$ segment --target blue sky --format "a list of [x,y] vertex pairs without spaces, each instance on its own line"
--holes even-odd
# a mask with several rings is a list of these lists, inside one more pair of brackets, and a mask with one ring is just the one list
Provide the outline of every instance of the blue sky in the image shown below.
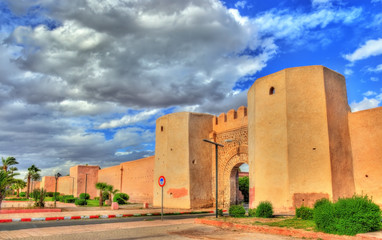
[[323,65],[344,75],[346,79],[349,105],[355,111],[382,106],[382,0],[362,0],[356,1],[332,0],[248,1],[188,0],[181,1],[159,0],[58,1],[54,0],[2,0],[0,4],[0,118],[0,156],[16,156],[22,176],[32,163],[41,168],[44,175],[51,175],[55,172],[68,173],[69,167],[78,164],[98,165],[105,167],[155,154],[155,119],[169,113],[181,111],[191,111],[218,114],[246,104],[246,92],[256,79],[289,67],[312,65]]

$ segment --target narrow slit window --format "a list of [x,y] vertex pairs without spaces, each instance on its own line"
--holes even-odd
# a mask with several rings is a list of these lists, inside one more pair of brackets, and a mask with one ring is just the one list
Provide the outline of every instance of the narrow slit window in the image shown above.
[[161,132],[163,132],[164,128],[163,130],[163,126],[161,126]]
[[275,88],[273,87],[271,87],[269,91],[269,95],[273,95],[275,92]]

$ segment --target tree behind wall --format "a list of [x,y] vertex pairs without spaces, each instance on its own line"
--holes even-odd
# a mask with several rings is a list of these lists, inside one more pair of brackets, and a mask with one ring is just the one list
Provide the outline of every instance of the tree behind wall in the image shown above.
[[249,202],[249,177],[247,176],[243,176],[245,177],[240,177],[239,180],[239,189],[242,193],[244,197],[244,202],[247,203]]
[[27,189],[26,198],[29,198],[30,189],[31,183],[31,179],[36,179],[38,175],[39,176],[38,178],[40,177],[39,172],[42,171],[33,164],[32,166],[28,168],[28,172],[26,176],[27,182]]

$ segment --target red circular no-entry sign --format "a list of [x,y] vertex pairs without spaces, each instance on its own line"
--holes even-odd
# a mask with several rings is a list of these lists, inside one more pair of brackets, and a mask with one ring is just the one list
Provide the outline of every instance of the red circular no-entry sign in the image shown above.
[[162,187],[165,185],[166,181],[165,177],[164,176],[160,176],[158,180],[159,186]]

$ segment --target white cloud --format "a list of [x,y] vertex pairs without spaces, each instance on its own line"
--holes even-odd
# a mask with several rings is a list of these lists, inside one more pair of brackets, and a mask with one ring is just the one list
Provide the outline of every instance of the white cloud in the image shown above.
[[381,102],[376,99],[372,98],[371,99],[364,97],[362,101],[359,102],[355,102],[355,101],[350,104],[350,106],[352,110],[352,112],[354,112],[368,109],[378,107],[379,103]]
[[247,3],[247,1],[240,1],[236,2],[234,6],[237,8],[245,8],[245,7]]
[[381,72],[382,70],[382,64],[377,65],[375,68],[368,68],[368,71],[373,72]]
[[381,55],[382,53],[382,38],[380,38],[376,40],[369,40],[364,44],[354,51],[353,53],[344,55],[344,58],[351,62],[353,62],[364,59],[374,56]]
[[371,0],[371,3],[380,3],[378,2],[382,3],[382,0]]
[[352,70],[348,68],[346,68],[344,72],[345,75],[352,75],[354,73],[353,70]]
[[103,123],[97,128],[101,129],[114,128],[118,127],[125,126],[136,123],[145,121],[155,116],[159,113],[159,109],[152,109],[154,110],[150,110],[139,112],[140,113],[134,115],[130,114],[124,116],[120,119],[111,120],[111,121],[104,123]]
[[371,77],[370,80],[374,82],[378,82],[379,80],[379,78],[375,77]]
[[369,98],[365,97],[359,102],[357,102],[353,101],[350,105],[352,112],[354,112],[378,107],[379,105],[382,101],[382,94],[376,95],[376,93],[372,91],[369,91],[363,94],[366,96],[368,95],[366,94],[370,94],[369,97],[372,96],[376,96],[373,98]]
[[362,94],[367,97],[375,95],[377,95],[377,93],[373,91],[368,91]]
[[[356,21],[362,12],[362,8],[356,8],[335,10],[326,8],[308,13],[300,14],[296,12],[292,13],[284,10],[278,11],[270,11],[263,14],[254,19],[254,23],[259,29],[259,33],[265,35],[270,34],[277,39],[289,40],[294,44],[298,43],[302,44],[305,41],[309,40],[307,37],[312,29],[322,29],[331,23],[341,23],[348,24]],[[312,37],[322,38],[324,36],[318,35]]]

